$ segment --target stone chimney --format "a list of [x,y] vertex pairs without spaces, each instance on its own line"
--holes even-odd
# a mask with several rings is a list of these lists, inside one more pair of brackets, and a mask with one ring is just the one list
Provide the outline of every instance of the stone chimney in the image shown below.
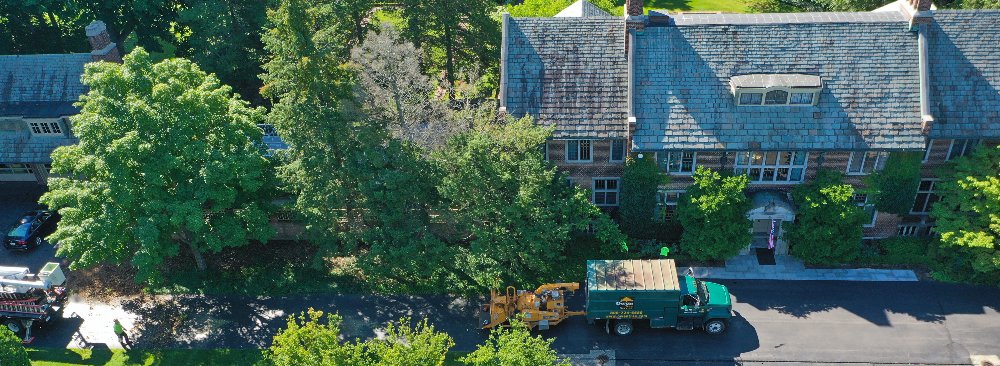
[[93,61],[103,61],[121,63],[122,57],[116,43],[112,41],[107,29],[106,23],[97,19],[85,28],[86,34],[92,49],[91,56]]

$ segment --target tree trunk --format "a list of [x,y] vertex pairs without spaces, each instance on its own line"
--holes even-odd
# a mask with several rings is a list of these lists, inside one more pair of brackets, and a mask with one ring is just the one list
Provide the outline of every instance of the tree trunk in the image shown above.
[[449,84],[448,87],[448,94],[449,100],[455,100],[454,89],[455,84],[454,67],[454,48],[452,36],[452,31],[450,27],[446,26],[444,28],[444,43],[446,51],[446,77]]
[[195,245],[193,241],[189,240],[186,242],[191,251],[196,263],[198,270],[203,272],[207,270],[207,266],[203,255],[200,251]]

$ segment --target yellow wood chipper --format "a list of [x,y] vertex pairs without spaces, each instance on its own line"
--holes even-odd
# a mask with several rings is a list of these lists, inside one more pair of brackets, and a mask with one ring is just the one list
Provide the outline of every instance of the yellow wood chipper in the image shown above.
[[535,291],[519,290],[512,286],[508,286],[503,293],[497,290],[491,290],[490,302],[482,305],[480,311],[481,325],[482,329],[491,329],[498,326],[506,327],[510,326],[509,320],[518,317],[531,329],[537,327],[541,330],[545,330],[552,326],[556,325],[570,316],[585,315],[585,311],[569,311],[565,304],[567,294],[578,290],[580,286],[578,283],[554,283],[541,285]]

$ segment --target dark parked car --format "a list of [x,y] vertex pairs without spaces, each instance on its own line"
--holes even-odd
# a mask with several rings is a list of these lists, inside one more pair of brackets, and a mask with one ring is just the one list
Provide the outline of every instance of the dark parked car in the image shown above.
[[28,250],[39,246],[44,242],[44,238],[55,230],[59,217],[57,213],[44,210],[39,210],[26,213],[7,233],[3,243],[4,247],[9,250]]

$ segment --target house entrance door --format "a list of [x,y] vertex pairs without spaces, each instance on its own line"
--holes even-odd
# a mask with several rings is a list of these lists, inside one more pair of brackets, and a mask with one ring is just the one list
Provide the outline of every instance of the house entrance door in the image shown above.
[[752,231],[751,248],[772,248],[772,246],[776,246],[781,233],[781,226],[782,220],[778,219],[755,219],[753,223]]

